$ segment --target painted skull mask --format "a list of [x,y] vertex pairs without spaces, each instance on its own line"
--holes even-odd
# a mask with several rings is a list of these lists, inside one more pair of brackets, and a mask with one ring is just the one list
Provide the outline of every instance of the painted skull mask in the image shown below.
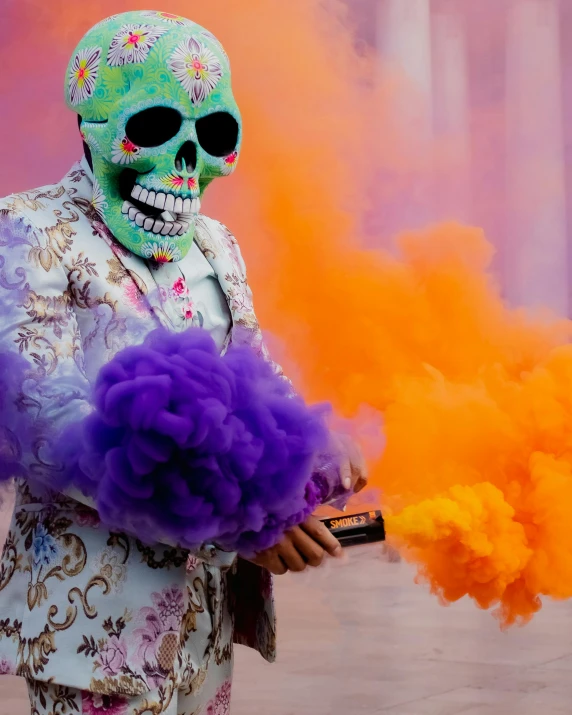
[[66,98],[69,108],[79,115],[82,137],[89,150],[94,176],[93,206],[117,240],[136,255],[159,262],[180,261],[191,248],[202,194],[212,179],[232,173],[238,158],[242,133],[240,114],[232,93],[229,60],[220,43],[210,32],[183,17],[158,11],[124,13],[107,18],[88,31],[74,52],[67,71]]

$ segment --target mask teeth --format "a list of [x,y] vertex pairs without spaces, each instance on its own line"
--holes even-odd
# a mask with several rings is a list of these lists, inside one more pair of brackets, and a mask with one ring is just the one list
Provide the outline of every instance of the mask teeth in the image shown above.
[[157,209],[164,210],[172,214],[196,214],[200,212],[200,198],[193,199],[187,198],[177,197],[172,194],[168,193],[149,191],[136,184],[133,189],[131,194],[132,198]]
[[130,221],[146,231],[151,232],[157,235],[172,236],[183,235],[188,232],[190,223],[194,219],[196,215],[181,215],[177,217],[165,212],[159,218],[155,219],[146,215],[128,201],[124,201],[122,208],[122,212]]

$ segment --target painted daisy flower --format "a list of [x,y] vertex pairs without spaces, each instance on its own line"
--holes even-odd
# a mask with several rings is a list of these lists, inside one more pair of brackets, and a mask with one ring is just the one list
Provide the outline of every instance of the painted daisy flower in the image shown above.
[[114,146],[112,153],[112,162],[120,164],[129,164],[136,160],[139,153],[140,149],[126,137],[124,137]]
[[101,49],[97,47],[81,49],[73,59],[70,70],[69,77],[69,94],[72,105],[76,105],[90,98],[94,94],[101,56]]
[[191,37],[183,41],[175,50],[169,61],[169,67],[190,97],[192,104],[197,105],[202,103],[210,94],[223,76],[223,70],[220,61],[213,52],[195,38]]
[[160,263],[172,262],[181,260],[181,252],[180,250],[173,241],[164,240],[159,242],[148,242],[142,245],[142,253],[145,258],[154,260]]
[[154,11],[147,11],[142,13],[144,16],[149,18],[162,20],[162,21],[180,26],[194,25],[195,23],[179,15],[174,14],[166,12]]
[[183,188],[185,182],[184,178],[178,175],[172,174],[166,175],[168,176],[161,177],[160,181],[166,186],[172,189],[177,190]]
[[94,179],[93,186],[93,190],[92,205],[96,212],[103,218],[104,212],[105,209],[109,207],[105,196],[97,179]]
[[111,43],[107,57],[108,66],[115,67],[127,64],[141,63],[145,61],[151,49],[157,40],[169,30],[151,25],[138,24],[127,24],[116,34]]
[[101,151],[99,144],[95,138],[90,134],[81,129],[80,134],[82,138],[92,151]]
[[223,171],[225,174],[229,174],[233,171],[236,166],[238,159],[238,152],[234,151],[229,156],[225,157],[224,162]]
[[170,174],[160,178],[161,183],[173,190],[180,190],[185,188],[185,184],[189,190],[193,191],[197,189],[199,185],[197,177],[190,177],[186,179],[185,178],[175,174]]

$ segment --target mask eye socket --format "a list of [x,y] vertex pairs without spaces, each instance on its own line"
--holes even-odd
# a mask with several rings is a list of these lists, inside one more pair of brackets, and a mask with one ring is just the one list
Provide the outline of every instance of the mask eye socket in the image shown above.
[[166,107],[152,107],[136,114],[128,120],[126,127],[127,138],[135,145],[144,148],[159,147],[176,136],[180,130],[183,119],[177,110]]
[[216,112],[200,119],[196,123],[196,129],[198,142],[205,152],[215,157],[225,157],[231,154],[236,148],[238,142],[239,132],[239,124],[229,113],[223,112]]

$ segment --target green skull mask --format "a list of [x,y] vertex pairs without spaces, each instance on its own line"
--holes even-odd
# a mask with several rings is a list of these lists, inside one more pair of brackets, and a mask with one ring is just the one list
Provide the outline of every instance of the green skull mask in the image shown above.
[[236,165],[242,135],[240,114],[232,93],[229,60],[218,40],[202,27],[182,17],[157,11],[123,13],[108,18],[94,27],[86,34],[73,54],[67,73],[66,96],[68,106],[80,116],[82,135],[91,155],[94,177],[94,207],[118,241],[135,254],[160,262],[181,260],[191,248],[202,192],[214,178],[232,173]]

